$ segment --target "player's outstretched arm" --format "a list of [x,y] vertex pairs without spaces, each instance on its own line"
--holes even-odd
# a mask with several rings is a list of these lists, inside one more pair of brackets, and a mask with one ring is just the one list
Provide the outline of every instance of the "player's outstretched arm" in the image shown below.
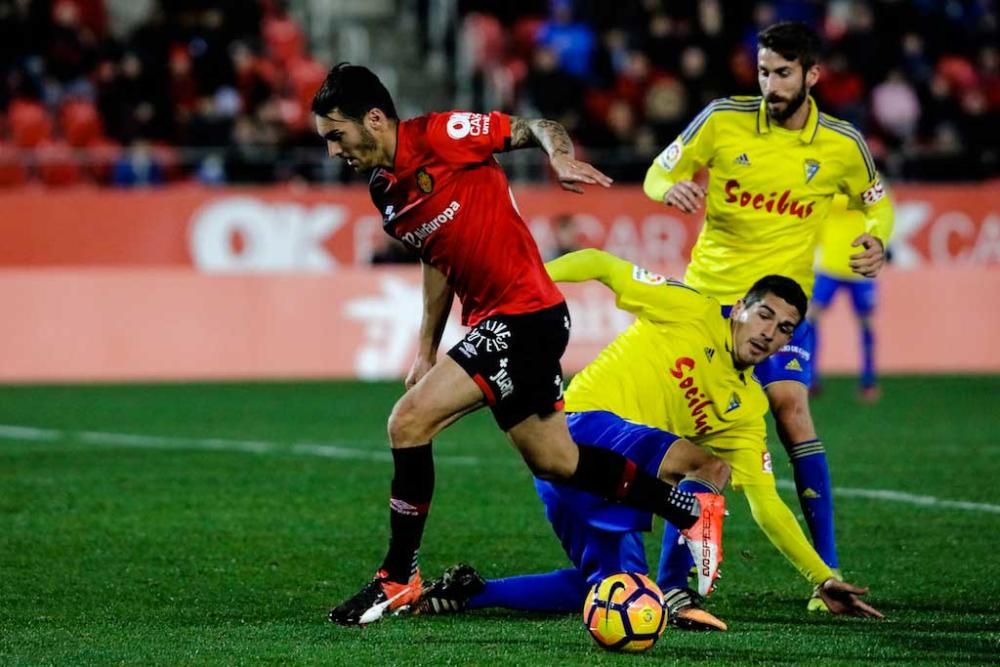
[[884,615],[872,606],[861,600],[859,596],[866,594],[869,589],[856,586],[847,582],[840,581],[832,577],[824,581],[816,590],[832,613],[882,619]]
[[[631,263],[605,251],[590,248],[573,252],[550,261],[545,266],[550,277],[556,282],[581,282],[589,280],[597,280],[614,292],[617,308],[654,321],[667,321],[676,314],[686,312],[693,307],[704,307],[707,302],[701,295],[681,284],[659,275],[651,273]],[[678,285],[679,289],[664,289]]]
[[580,184],[598,185],[609,188],[613,180],[588,163],[575,159],[575,153],[572,142],[565,128],[556,121],[544,119],[528,119],[511,116],[511,139],[510,146],[511,150],[535,146],[539,146],[549,155],[551,165],[562,187],[567,190],[582,194],[584,191]]
[[546,263],[545,268],[554,282],[583,282],[589,280],[597,280],[611,287],[615,274],[628,273],[631,267],[629,263],[607,252],[591,248],[571,252]]
[[423,262],[423,313],[420,328],[417,355],[404,382],[407,389],[415,385],[435,364],[438,350],[450,310],[454,294],[444,274],[429,264]]

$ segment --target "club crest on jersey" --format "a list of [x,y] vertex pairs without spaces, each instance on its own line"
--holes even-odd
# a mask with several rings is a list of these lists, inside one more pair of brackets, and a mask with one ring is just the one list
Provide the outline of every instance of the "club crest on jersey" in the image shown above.
[[741,406],[741,402],[736,392],[734,392],[731,396],[727,407],[725,412],[728,413],[734,410],[739,408]]
[[811,159],[807,159],[804,161],[805,177],[805,181],[807,184],[813,179],[820,168],[820,164],[818,161]]
[[416,183],[418,187],[423,193],[428,194],[432,192],[434,185],[433,177],[422,167],[417,169],[415,176]]

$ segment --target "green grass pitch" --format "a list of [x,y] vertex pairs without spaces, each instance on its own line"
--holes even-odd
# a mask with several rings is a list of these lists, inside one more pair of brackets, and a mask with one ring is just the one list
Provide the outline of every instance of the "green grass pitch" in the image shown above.
[[[0,387],[0,665],[162,664],[493,665],[607,664],[818,665],[997,664],[1000,648],[1000,377],[887,378],[881,405],[858,406],[847,379],[832,379],[813,408],[831,459],[837,498],[841,556],[849,579],[872,587],[871,601],[889,617],[882,622],[808,615],[803,607],[810,588],[762,537],[739,496],[731,493],[723,579],[709,606],[731,624],[729,634],[688,634],[670,629],[649,655],[631,656],[604,653],[589,639],[577,615],[553,617],[496,611],[449,617],[390,618],[364,629],[332,627],[325,619],[327,609],[366,581],[381,558],[387,539],[387,494],[391,471],[383,426],[400,384],[278,383],[115,386]],[[437,492],[421,555],[425,577],[455,562],[466,559],[490,577],[544,571],[566,563],[533,492],[528,472],[484,412],[467,417],[437,440]],[[781,447],[773,447],[779,480],[792,477]],[[782,494],[797,513],[794,494],[783,486]],[[650,560],[656,562],[656,536],[649,540]],[[901,494],[879,498],[876,489]]]

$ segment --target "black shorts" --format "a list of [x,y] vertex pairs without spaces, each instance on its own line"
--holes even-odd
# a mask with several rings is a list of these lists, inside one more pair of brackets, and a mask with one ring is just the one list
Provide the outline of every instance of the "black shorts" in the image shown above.
[[561,409],[563,404],[561,367],[559,361],[568,343],[571,323],[566,303],[562,303],[546,309],[524,314],[491,316],[478,323],[448,353],[469,375],[481,389],[498,425],[505,432],[531,415],[545,416]]

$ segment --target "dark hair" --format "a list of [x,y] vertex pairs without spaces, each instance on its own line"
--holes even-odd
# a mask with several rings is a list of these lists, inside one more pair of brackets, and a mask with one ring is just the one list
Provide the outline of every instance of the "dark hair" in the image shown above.
[[325,116],[335,109],[346,117],[359,121],[373,108],[381,109],[390,119],[398,120],[396,109],[390,94],[375,74],[366,67],[351,65],[345,61],[331,68],[319,90],[315,93],[311,105],[312,113],[319,116]]
[[798,60],[801,64],[804,72],[808,71],[811,67],[819,62],[821,49],[821,42],[816,32],[805,23],[786,21],[771,25],[758,34],[758,47],[770,49],[790,61]]
[[754,283],[743,299],[744,305],[749,306],[760,301],[768,294],[773,294],[796,308],[800,316],[800,322],[805,319],[808,302],[806,295],[797,282],[785,276],[779,275],[767,275]]

